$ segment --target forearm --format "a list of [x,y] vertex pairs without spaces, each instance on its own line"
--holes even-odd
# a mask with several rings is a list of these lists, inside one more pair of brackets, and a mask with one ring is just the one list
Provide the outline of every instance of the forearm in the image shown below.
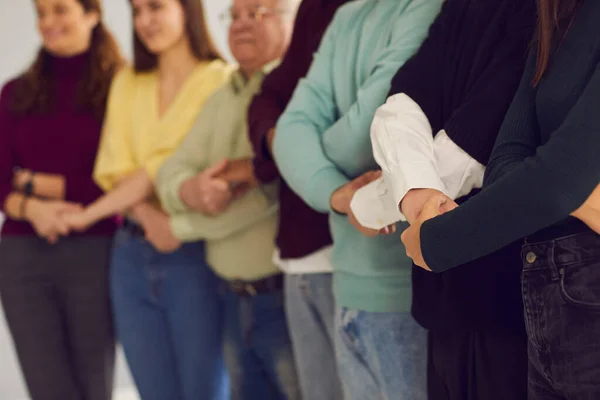
[[92,223],[111,216],[124,213],[135,205],[146,200],[153,192],[153,184],[149,176],[144,170],[140,170],[133,175],[121,181],[115,189],[106,194],[90,205],[85,210],[88,220]]
[[66,180],[64,176],[56,174],[35,173],[32,178],[33,186],[33,195],[44,198],[61,200],[65,198],[65,194]]

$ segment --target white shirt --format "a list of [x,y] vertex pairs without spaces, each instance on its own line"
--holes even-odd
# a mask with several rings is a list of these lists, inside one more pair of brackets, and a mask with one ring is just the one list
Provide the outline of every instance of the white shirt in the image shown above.
[[482,186],[485,167],[470,156],[450,139],[444,130],[439,131],[434,138],[430,123],[420,106],[405,94],[401,93],[388,98],[386,103],[377,110],[371,126],[371,136],[374,158],[382,170],[382,177],[357,191],[352,199],[351,207],[357,219],[363,226],[374,229],[380,229],[395,222],[407,220],[399,210],[399,205],[406,194],[412,189],[427,188],[439,190],[452,199],[461,197]]
[[327,273],[333,273],[333,268],[331,258],[333,246],[331,245],[312,253],[304,257],[300,258],[281,260],[279,249],[276,249],[273,257],[273,261],[285,274],[304,274]]

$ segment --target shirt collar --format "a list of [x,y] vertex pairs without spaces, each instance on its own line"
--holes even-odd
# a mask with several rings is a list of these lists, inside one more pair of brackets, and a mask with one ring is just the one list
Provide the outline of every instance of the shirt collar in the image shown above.
[[231,84],[236,94],[240,93],[248,87],[252,87],[257,82],[262,82],[262,79],[280,64],[280,59],[271,62],[263,66],[261,70],[255,73],[247,80],[244,77],[239,68],[232,73],[231,78]]

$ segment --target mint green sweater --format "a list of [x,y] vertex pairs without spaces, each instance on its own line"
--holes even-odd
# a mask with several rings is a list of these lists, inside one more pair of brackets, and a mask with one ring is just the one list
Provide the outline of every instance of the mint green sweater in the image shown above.
[[373,158],[369,130],[376,109],[385,102],[392,78],[397,71],[419,48],[441,7],[442,0],[358,0],[346,4],[338,10],[323,39],[306,78],[300,82],[287,109],[277,124],[274,146],[274,155],[280,171],[292,189],[317,211],[330,213],[330,223],[333,237],[334,291],[338,305],[373,312],[404,312],[410,310],[411,290],[411,262],[406,255],[398,234],[384,237],[367,238],[354,229],[346,217],[330,212],[330,197],[335,190],[366,171],[379,169]]

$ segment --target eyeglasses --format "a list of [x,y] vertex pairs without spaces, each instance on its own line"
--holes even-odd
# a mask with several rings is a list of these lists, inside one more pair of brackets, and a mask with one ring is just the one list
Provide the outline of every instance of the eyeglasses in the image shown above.
[[255,23],[259,23],[267,17],[272,16],[278,14],[285,14],[289,11],[284,9],[271,8],[262,6],[257,6],[259,7],[255,7],[243,10],[238,10],[230,9],[221,13],[219,17],[222,23],[226,25],[229,25],[243,18],[244,15],[250,22]]

